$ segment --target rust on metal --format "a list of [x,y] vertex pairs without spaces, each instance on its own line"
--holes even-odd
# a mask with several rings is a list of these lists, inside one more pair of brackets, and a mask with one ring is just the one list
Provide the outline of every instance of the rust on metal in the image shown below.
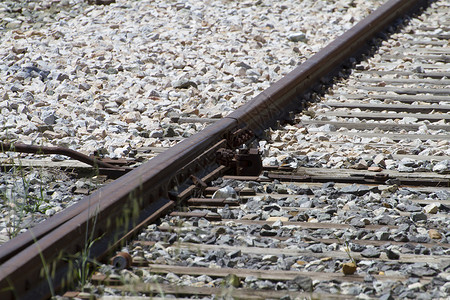
[[262,165],[261,154],[258,149],[254,148],[250,148],[238,149],[237,152],[233,150],[221,148],[217,151],[216,156],[216,161],[220,164],[229,167],[234,171],[234,175],[241,176],[257,176],[261,173],[263,169]]
[[235,155],[235,151],[230,149],[222,148],[220,148],[216,153],[216,162],[221,165],[228,166],[230,166],[232,161],[233,161]]
[[[228,167],[222,166],[218,166],[220,167],[216,168],[205,176],[201,178],[202,181],[207,182],[211,181],[218,178],[228,170]],[[194,184],[177,194],[177,200],[181,202],[184,201],[193,195],[195,195],[198,191],[198,187]],[[203,195],[208,188],[209,187],[206,187],[199,196]]]
[[390,179],[390,178],[389,174],[379,173],[378,174],[370,175],[366,174],[365,176],[364,174],[364,179],[369,182],[380,182],[384,183],[386,180]]
[[129,239],[130,239],[146,226],[154,222],[163,215],[164,215],[174,207],[175,203],[174,201],[169,201],[163,205],[138,224],[134,226],[134,227],[121,237],[107,249],[103,253],[98,256],[100,260],[113,251],[118,247],[125,243]]
[[126,252],[118,252],[117,255],[112,258],[111,259],[111,264],[115,269],[119,270],[128,269],[131,267],[132,263],[132,258],[130,254]]
[[251,129],[245,128],[241,128],[227,135],[227,138],[229,146],[233,149],[250,141],[255,137],[255,135]]
[[[103,240],[115,240],[136,225],[141,218],[145,218],[147,213],[146,208],[152,206],[160,207],[167,202],[157,200],[168,196],[168,191],[180,182],[184,182],[190,175],[203,167],[214,162],[216,147],[223,147],[222,138],[226,133],[233,130],[237,124],[235,120],[227,119],[222,119],[212,126],[167,150],[140,167],[131,171],[118,179],[112,184],[107,185],[60,213],[39,224],[16,238],[0,246],[0,288],[2,299],[29,299],[46,298],[51,294],[45,280],[41,276],[42,256],[47,262],[55,261],[61,256],[61,252],[75,254],[79,251],[88,230],[94,238],[103,236]],[[68,267],[62,262],[58,262],[59,271],[53,280],[53,284],[56,288],[61,286],[66,276],[64,271]],[[94,245],[90,253],[92,257],[96,257],[108,250],[111,245],[99,242]],[[211,147],[211,152],[206,153]],[[95,223],[95,229],[91,226]]]
[[105,168],[110,169],[117,169],[118,167],[112,164],[104,162],[95,158],[86,155],[68,148],[60,147],[52,147],[44,146],[30,145],[18,143],[8,144],[4,143],[0,143],[0,150],[3,151],[39,154],[55,154],[67,156],[95,167]]
[[208,185],[201,179],[194,175],[191,175],[190,177],[196,188],[196,189],[195,193],[198,195],[202,195],[207,187]]
[[[387,27],[397,18],[426,1],[390,0],[346,33],[250,101],[226,117],[209,126],[204,130],[181,142],[139,167],[127,173],[114,182],[100,189],[67,209],[43,222],[0,247],[0,299],[41,299],[50,297],[50,288],[45,278],[41,277],[42,260],[51,263],[56,263],[53,284],[57,290],[66,279],[67,264],[58,259],[62,254],[78,254],[88,231],[94,239],[102,237],[100,241],[94,244],[90,252],[91,257],[97,257],[112,247],[111,241],[116,241],[129,232],[136,224],[140,224],[153,210],[167,205],[168,193],[178,184],[188,180],[189,176],[215,164],[215,153],[224,139],[231,133],[239,129],[249,130],[260,136],[265,129],[288,116],[290,111],[296,111],[304,106],[301,95],[313,88],[315,83],[328,74],[334,71],[345,61],[360,51],[361,47],[377,33]],[[218,216],[205,216],[213,219]]]
[[290,172],[294,171],[295,168],[292,167],[287,165],[277,166],[272,166],[264,165],[263,168],[264,171],[281,171]]
[[258,176],[262,171],[262,164],[261,153],[258,149],[254,148],[239,149],[237,154],[235,158],[236,158],[236,174],[239,175]]
[[311,179],[311,176],[307,175],[300,175],[282,174],[270,173],[266,176],[272,180],[276,180],[275,179],[282,181],[280,180],[287,181],[300,182],[307,181]]

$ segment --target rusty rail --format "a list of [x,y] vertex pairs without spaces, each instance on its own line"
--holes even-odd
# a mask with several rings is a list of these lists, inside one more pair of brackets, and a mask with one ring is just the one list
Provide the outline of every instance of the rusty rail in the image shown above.
[[98,257],[109,251],[112,245],[136,225],[141,223],[154,214],[162,214],[161,207],[170,209],[171,205],[169,191],[189,179],[191,174],[198,174],[208,167],[214,165],[215,151],[227,146],[226,136],[237,129],[244,128],[259,134],[278,120],[283,119],[292,111],[299,111],[304,105],[301,96],[310,90],[323,77],[333,73],[351,57],[357,55],[368,41],[398,18],[424,5],[427,1],[398,0],[390,0],[364,20],[294,70],[233,113],[166,151],[150,161],[97,191],[63,212],[52,217],[0,247],[0,299],[40,299],[49,297],[51,291],[46,278],[39,275],[43,264],[55,267],[50,279],[56,288],[60,287],[66,279],[68,267],[59,258],[81,252],[87,231],[94,238],[102,237],[90,250],[90,257]]
[[67,156],[74,159],[85,163],[90,165],[94,167],[107,168],[115,169],[119,167],[108,163],[103,162],[99,160],[68,148],[60,147],[52,147],[44,146],[30,145],[18,143],[9,144],[5,143],[0,143],[0,150],[5,152],[9,151],[14,152],[28,153],[39,154],[57,154]]

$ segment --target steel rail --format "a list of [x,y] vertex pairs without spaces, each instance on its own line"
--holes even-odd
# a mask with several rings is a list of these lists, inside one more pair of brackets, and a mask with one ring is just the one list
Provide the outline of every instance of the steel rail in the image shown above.
[[[230,132],[239,128],[248,128],[259,134],[279,120],[285,118],[290,111],[299,111],[304,105],[301,96],[311,90],[322,77],[331,76],[344,63],[367,47],[366,43],[379,32],[385,29],[397,19],[425,5],[427,1],[397,0],[390,0],[366,18],[315,55],[243,106],[228,116],[164,152],[153,159],[85,198],[78,203],[6,243],[0,247],[0,299],[42,299],[50,296],[51,290],[47,281],[51,280],[53,288],[58,288],[66,281],[69,264],[64,264],[60,258],[72,256],[83,251],[87,233],[94,239],[100,239],[90,250],[89,256],[97,257],[108,251],[112,245],[133,227],[149,217],[153,213],[162,213],[160,209],[164,206],[170,208],[169,191],[189,179],[189,174],[195,174],[214,164],[214,150],[223,145],[223,138]],[[47,278],[41,276],[42,264],[51,267],[53,271]]]

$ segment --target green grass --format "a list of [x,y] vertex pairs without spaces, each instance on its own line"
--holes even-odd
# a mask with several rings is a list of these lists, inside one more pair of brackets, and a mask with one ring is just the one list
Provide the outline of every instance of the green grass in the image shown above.
[[[0,149],[0,151],[6,155],[3,159],[3,164],[8,165],[0,170],[4,182],[3,187],[0,191],[0,199],[1,209],[9,212],[10,218],[6,225],[8,238],[12,239],[28,229],[31,224],[33,224],[34,218],[44,215],[50,206],[45,204],[51,203],[47,193],[48,191],[48,183],[53,179],[48,177],[45,167],[24,167],[18,154]],[[94,260],[90,257],[91,248],[101,237],[94,238],[95,225],[97,220],[97,212],[91,227],[86,228],[84,245],[81,252],[69,257],[62,253],[56,258],[51,261],[47,261],[40,250],[40,256],[42,264],[41,275],[47,281],[52,297],[56,297],[52,279],[56,267],[57,261],[64,260],[68,262],[71,274],[67,281],[77,285],[82,289],[89,281],[94,271],[97,270],[99,263]],[[96,188],[100,185],[95,179],[93,182]],[[35,244],[39,249],[39,243],[35,240]]]
[[[0,203],[4,205],[9,211],[11,217],[7,224],[7,228],[9,239],[13,238],[27,228],[23,225],[24,221],[28,214],[32,214],[36,213],[45,214],[48,208],[44,204],[48,203],[49,201],[46,196],[44,184],[44,180],[42,180],[42,169],[28,169],[23,167],[19,159],[19,164],[13,165],[7,169],[3,170],[9,180],[6,181],[6,188],[0,191]],[[33,190],[35,185],[30,182],[30,176],[34,172],[39,172],[38,186],[39,186],[37,191]]]

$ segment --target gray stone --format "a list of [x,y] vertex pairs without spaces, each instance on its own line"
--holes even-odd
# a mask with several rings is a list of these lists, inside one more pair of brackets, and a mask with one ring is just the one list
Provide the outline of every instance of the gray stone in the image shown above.
[[419,292],[422,288],[423,290],[423,284],[419,282],[416,282],[408,285],[408,289],[415,292]]
[[422,211],[422,207],[417,205],[406,205],[405,207],[405,211],[410,212],[418,212]]
[[381,231],[377,231],[375,234],[375,235],[377,238],[377,240],[384,241],[389,240],[390,236],[390,233],[388,231],[384,231],[385,230]]
[[47,216],[51,216],[55,214],[57,212],[52,208],[48,209],[45,211],[45,213]]
[[245,214],[247,215],[243,215],[241,219],[246,220],[254,220],[259,218],[259,214]]
[[414,168],[413,167],[409,167],[402,164],[399,164],[397,168],[397,171],[402,172],[406,172],[411,173],[409,172],[414,172]]
[[188,89],[186,88],[192,87],[197,88],[197,83],[196,83],[193,81],[184,78],[173,82],[172,85],[174,88],[183,89]]
[[353,283],[347,282],[345,282],[341,284],[341,288],[342,294],[347,295],[353,295],[355,296],[360,294],[362,289],[361,288],[360,286],[356,285]]
[[361,219],[357,218],[353,218],[350,222],[350,226],[351,225],[358,228],[364,228],[366,226],[365,222]]
[[321,244],[314,244],[306,248],[309,250],[315,253],[323,253],[323,248]]
[[247,70],[252,69],[252,67],[244,62],[240,62],[236,65],[239,67],[243,68]]
[[222,188],[221,188],[214,193],[212,197],[213,198],[218,198],[233,199],[237,199],[237,194],[234,188],[230,186],[226,186]]
[[424,292],[416,293],[418,292],[414,293],[414,299],[417,300],[428,300],[437,299],[431,295],[430,294],[426,292]]
[[429,276],[433,276],[437,275],[438,272],[435,270],[431,268],[426,266],[422,266],[419,264],[414,264],[407,267],[407,272],[411,275],[417,277]]
[[450,173],[450,160],[443,160],[438,163],[433,167],[433,171],[442,174],[446,174]]
[[200,243],[201,242],[198,236],[194,234],[191,233],[187,233],[185,237],[181,240],[184,242]]
[[41,119],[46,125],[51,125],[55,124],[56,120],[55,112],[51,110],[46,110],[42,112]]
[[300,276],[296,276],[293,280],[288,283],[288,286],[302,290],[306,292],[312,292],[313,290],[313,283],[311,278],[298,275]]
[[267,230],[263,229],[260,231],[260,235],[263,236],[275,236],[277,235],[277,231],[275,230]]
[[427,221],[427,215],[425,213],[421,212],[414,212],[416,213],[411,213],[411,218],[414,222],[423,221]]
[[150,132],[149,137],[154,138],[162,138],[164,135],[164,131],[159,129],[155,130],[153,130]]
[[373,162],[374,163],[379,166],[381,167],[385,167],[386,166],[385,159],[386,159],[384,155],[383,154],[379,154],[374,157]]
[[80,83],[78,87],[80,89],[84,91],[88,91],[91,87],[91,85],[88,85],[90,84],[83,82],[85,83]]
[[438,212],[441,205],[440,203],[433,203],[426,205],[424,208],[424,212],[430,214],[436,214]]
[[57,80],[63,82],[61,81],[68,80],[69,78],[69,76],[68,75],[63,73],[59,73],[56,78]]
[[13,92],[20,92],[24,90],[23,86],[17,83],[16,83],[12,85],[10,89]]
[[440,190],[433,193],[441,200],[446,200],[450,199],[450,192],[444,190]]
[[379,225],[393,225],[395,224],[395,220],[391,217],[387,215],[381,215],[375,218],[374,217],[374,221],[378,222]]
[[272,290],[274,287],[274,283],[272,283],[272,282],[268,280],[265,280],[263,281],[260,280],[256,282],[256,284],[258,288],[259,289],[263,289]]
[[405,117],[401,120],[402,122],[402,124],[413,124],[417,122],[418,120],[418,118],[412,117]]
[[291,41],[296,42],[306,42],[307,40],[306,35],[302,32],[296,32],[298,33],[293,33],[288,35],[288,39]]
[[9,240],[9,236],[4,234],[0,234],[0,244],[2,244],[8,241]]
[[319,128],[320,131],[329,132],[333,132],[337,131],[337,129],[334,125],[330,124],[325,124],[327,125],[324,125],[320,127]]
[[312,201],[308,201],[310,200],[300,203],[299,207],[304,208],[311,208],[312,206]]
[[[281,228],[282,224],[283,225],[281,220],[279,219],[278,219],[271,225],[273,229],[277,229]],[[270,220],[270,218],[266,219],[269,220]]]
[[346,194],[351,194],[361,196],[365,194],[370,191],[370,188],[368,186],[352,184],[353,185],[347,186],[346,186],[340,189],[340,192]]
[[288,194],[288,191],[285,185],[280,184],[276,184],[278,185],[275,185],[275,189],[278,194]]
[[398,260],[400,257],[400,252],[396,250],[390,249],[386,249],[386,251],[385,251],[388,258],[394,260]]
[[265,255],[264,257],[263,255],[262,261],[271,262],[277,262],[278,258],[278,256],[274,255]]
[[365,250],[367,246],[359,244],[355,243],[349,243],[349,247],[352,252],[361,252]]
[[111,67],[109,68],[108,68],[105,70],[103,71],[107,74],[112,75],[118,74],[118,70],[115,68]]
[[252,212],[260,209],[263,203],[261,202],[263,201],[248,200],[248,201],[245,205],[245,209]]
[[177,283],[181,281],[180,277],[173,273],[169,273],[166,275],[166,279],[170,282],[173,283]]
[[21,99],[28,103],[34,102],[35,99],[33,94],[31,92],[27,91],[23,92],[23,93],[21,97]]
[[[429,255],[430,253],[430,249],[421,244],[417,244],[414,250],[415,255],[416,254]],[[413,239],[409,239],[412,241],[420,243],[426,243],[430,241],[430,239],[428,236],[422,235],[423,239],[417,238],[417,235],[415,240]]]
[[445,282],[442,287],[444,292],[448,294],[450,294],[450,282]]
[[351,166],[351,168],[359,170],[366,170],[369,166],[366,160],[362,159],[355,164]]
[[382,300],[392,300],[396,299],[390,294],[392,293],[387,293],[382,295],[377,299]]
[[331,215],[329,214],[318,214],[316,217],[319,222],[321,222],[331,220]]
[[361,252],[361,256],[368,258],[379,258],[381,254],[380,251],[373,247],[368,247],[363,251]]
[[402,166],[411,167],[415,167],[417,164],[417,162],[413,159],[406,157],[402,159],[401,158],[400,164],[404,165]]
[[232,252],[227,255],[231,258],[235,258],[241,256],[241,252],[240,250],[236,250]]

